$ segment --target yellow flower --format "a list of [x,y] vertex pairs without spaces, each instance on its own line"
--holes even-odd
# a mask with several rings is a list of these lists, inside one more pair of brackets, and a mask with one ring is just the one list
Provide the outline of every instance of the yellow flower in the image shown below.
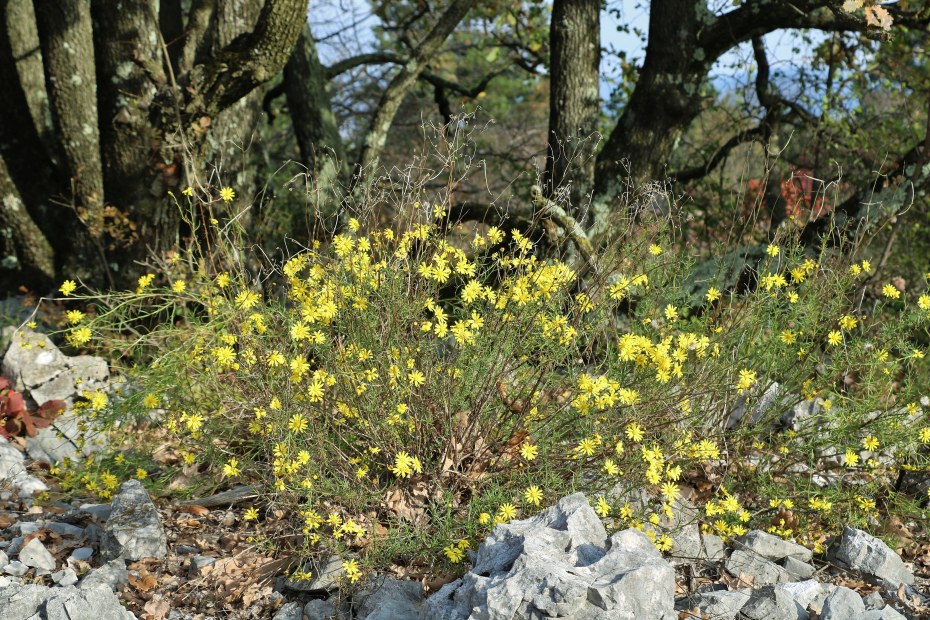
[[593,455],[596,449],[596,442],[590,438],[584,438],[578,444],[575,449],[579,457],[589,457]]
[[537,458],[538,454],[538,446],[532,444],[528,442],[524,442],[521,446],[520,451],[521,456],[527,461],[531,461]]
[[865,449],[870,451],[874,451],[878,448],[880,444],[879,440],[875,437],[870,435],[863,439],[862,444]]
[[68,341],[74,346],[80,346],[89,342],[92,336],[92,332],[88,327],[83,327],[72,330],[67,337]]
[[69,296],[75,291],[77,286],[75,282],[71,280],[65,280],[62,284],[59,290],[65,296]]
[[737,384],[737,389],[740,394],[744,393],[750,389],[757,381],[757,375],[755,371],[747,369],[742,369],[739,373],[739,380]]
[[491,516],[490,514],[486,512],[482,512],[479,516],[478,520],[480,525],[487,525],[491,520]]
[[244,516],[244,520],[249,521],[257,520],[259,516],[259,512],[257,508],[253,507],[249,507],[245,512]]
[[497,520],[501,522],[508,522],[514,519],[516,515],[516,510],[515,506],[511,503],[503,503],[498,509],[497,516]]
[[223,201],[227,203],[234,199],[236,195],[234,190],[230,187],[227,186],[220,189],[220,197]]
[[769,244],[767,247],[766,252],[770,257],[775,257],[779,255],[780,249],[777,245]]
[[780,339],[785,344],[790,345],[794,344],[797,340],[797,335],[791,330],[785,330],[781,332]]
[[679,317],[678,312],[675,306],[671,304],[668,304],[665,309],[664,314],[668,321],[676,321]]
[[834,330],[829,333],[827,339],[829,344],[833,346],[837,346],[841,343],[843,339],[842,334],[838,331]]
[[661,491],[664,498],[668,503],[674,502],[676,498],[680,495],[680,491],[678,486],[672,482],[667,482],[662,484]]
[[930,310],[930,295],[926,294],[922,294],[918,299],[918,306],[923,310]]
[[352,583],[357,582],[361,576],[359,565],[357,560],[349,560],[347,561],[343,561],[342,565],[345,576]]
[[543,496],[543,493],[537,485],[534,485],[527,488],[524,492],[524,498],[526,502],[534,506],[539,506]]
[[183,293],[186,289],[186,283],[184,279],[178,280],[174,282],[172,286],[172,290],[177,293]]
[[146,470],[142,468],[137,468],[136,473],[136,479],[141,480],[143,480],[147,478],[148,474]]
[[412,386],[418,387],[422,385],[425,381],[425,375],[421,371],[417,370],[412,370],[408,375],[408,381]]
[[716,288],[712,287],[707,290],[705,297],[708,302],[713,302],[719,299],[721,295],[720,291]]
[[70,310],[66,312],[66,317],[69,324],[76,324],[85,318],[85,314],[79,310]]
[[224,476],[229,477],[233,477],[241,474],[238,462],[236,458],[231,458],[223,467],[223,472]]
[[925,444],[930,443],[930,428],[923,428],[920,432],[919,437],[920,441]]
[[609,504],[604,498],[603,496],[599,496],[596,502],[595,511],[601,518],[605,518],[609,516],[611,511],[611,508]]
[[644,435],[643,431],[639,424],[635,422],[630,422],[626,427],[625,431],[625,435],[631,440],[638,443],[643,439]]
[[894,299],[898,299],[900,296],[900,291],[890,283],[884,285],[882,289],[882,294],[887,298]]
[[194,192],[193,193],[193,188],[189,186],[187,186],[182,190],[182,194],[188,197],[192,197]]
[[662,254],[663,250],[661,247],[655,244],[652,244],[649,249],[650,254],[654,256],[658,256]]
[[309,423],[306,417],[301,413],[296,413],[290,419],[288,425],[289,430],[296,433],[303,433],[308,427]]

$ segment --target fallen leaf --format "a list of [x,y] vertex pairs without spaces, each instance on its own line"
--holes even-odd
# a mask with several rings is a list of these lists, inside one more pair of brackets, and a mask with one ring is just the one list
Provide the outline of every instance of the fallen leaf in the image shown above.
[[146,613],[146,620],[162,620],[167,616],[171,609],[170,603],[159,595],[155,595],[143,608]]
[[157,583],[157,577],[146,571],[140,571],[138,576],[131,573],[129,574],[128,579],[129,584],[139,592],[147,592],[153,589]]
[[188,513],[199,517],[208,515],[211,511],[205,507],[198,505],[185,505],[187,506],[182,506],[178,509],[182,512]]

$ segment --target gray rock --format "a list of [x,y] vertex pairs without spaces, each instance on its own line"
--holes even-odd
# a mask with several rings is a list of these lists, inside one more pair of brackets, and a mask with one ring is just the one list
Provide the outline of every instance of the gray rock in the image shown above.
[[866,610],[876,610],[884,608],[886,606],[885,601],[881,594],[876,591],[871,592],[862,599]]
[[879,610],[869,610],[864,612],[855,619],[857,620],[906,620],[906,617],[890,606],[887,606]]
[[92,547],[79,547],[81,548],[74,549],[68,558],[78,561],[88,561],[93,555],[94,551]]
[[387,577],[378,577],[369,580],[358,594],[354,598],[360,602],[355,614],[356,620],[416,620],[419,616],[419,608],[424,598],[422,586],[417,582],[406,580],[398,580]]
[[2,567],[9,563],[9,558],[5,551],[0,551],[0,567]]
[[191,578],[199,577],[205,575],[212,568],[216,561],[216,559],[209,556],[196,555],[191,558],[190,563],[188,576]]
[[29,567],[36,568],[38,574],[47,574],[55,570],[56,566],[55,559],[38,538],[34,538],[20,550],[18,555],[20,562]]
[[472,618],[527,620],[534,618],[560,617],[569,620],[595,620],[674,619],[674,571],[644,534],[632,529],[616,533],[608,540],[603,525],[583,495],[579,493],[562,499],[554,506],[532,518],[499,525],[479,548],[473,567],[464,577],[443,587],[423,604],[419,618],[457,620]]
[[18,329],[13,335],[8,348],[0,366],[0,372],[9,379],[15,390],[21,392],[50,381],[66,369],[66,358],[45,334]]
[[854,591],[848,587],[839,586],[828,596],[824,602],[821,615],[819,620],[845,620],[859,616],[866,611],[862,598]]
[[726,570],[735,576],[745,574],[754,578],[753,587],[787,583],[798,580],[797,577],[780,566],[752,552],[741,549],[738,549],[732,552],[725,565]]
[[325,599],[315,599],[308,602],[303,609],[303,613],[307,620],[329,620],[337,616],[335,608],[329,600]]
[[786,584],[782,584],[776,587],[788,593],[803,609],[809,610],[816,605],[816,610],[819,614],[820,605],[815,603],[823,594],[825,589],[832,586],[825,586],[814,580],[805,580]]
[[16,577],[20,577],[28,573],[29,567],[24,564],[21,561],[15,560],[10,562],[3,567],[3,572]]
[[50,588],[36,585],[11,585],[0,589],[0,608],[3,612],[2,620],[135,620],[135,616],[122,607],[113,592],[103,586],[89,589],[79,589],[72,586]]
[[18,492],[21,497],[28,498],[34,495],[48,490],[47,486],[39,479],[29,474],[26,469],[24,455],[4,438],[0,436],[0,482],[9,481]]
[[84,528],[62,522],[52,521],[44,523],[42,528],[55,533],[63,537],[67,537],[79,539],[84,536]]
[[178,555],[194,555],[198,554],[201,550],[199,547],[190,545],[181,544],[177,546],[175,550]]
[[[768,385],[763,393],[757,399],[758,391],[749,396],[739,396],[733,408],[727,415],[726,425],[728,430],[734,428],[740,423],[755,425],[768,413],[774,409],[787,406],[787,400],[792,397],[779,383],[773,382]],[[748,416],[748,420],[744,420]]]
[[750,599],[741,609],[738,616],[739,620],[808,620],[809,614],[794,599],[790,594],[783,589],[770,586],[766,586],[752,592]]
[[65,358],[65,369],[53,379],[30,389],[30,395],[35,402],[40,404],[54,399],[66,401],[87,390],[92,390],[105,387],[109,374],[107,361],[99,357],[83,355]]
[[731,591],[723,590],[701,593],[676,602],[676,610],[683,611],[692,611],[696,608],[709,618],[732,619],[750,599],[751,589],[740,589]]
[[738,539],[739,544],[746,549],[774,562],[789,557],[795,558],[801,562],[810,562],[812,558],[812,551],[801,545],[781,538],[760,530],[752,530]]
[[672,518],[662,518],[660,526],[667,529],[672,540],[672,547],[669,552],[669,556],[676,564],[689,563],[702,560],[715,561],[723,560],[725,553],[725,549],[721,538],[711,534],[703,534],[699,526],[700,512],[693,504],[679,498],[673,506]]
[[128,582],[128,571],[124,560],[120,559],[116,559],[108,562],[100,567],[90,570],[81,580],[78,587],[83,588],[95,588],[101,585],[105,586],[114,591],[116,590],[117,586]]
[[809,579],[815,572],[814,567],[793,557],[788,556],[777,563],[782,566],[786,570],[801,579]]
[[130,480],[122,484],[120,491],[112,501],[112,512],[105,525],[101,546],[101,555],[106,560],[121,558],[131,561],[135,561],[145,557],[154,557],[163,560],[167,555],[167,545],[166,536],[156,507],[139,480]]
[[855,571],[867,576],[895,583],[914,584],[914,576],[905,566],[901,558],[882,541],[861,530],[845,527],[841,537],[835,541],[828,551],[828,558],[842,567]]
[[338,555],[332,555],[324,561],[313,562],[306,568],[313,576],[308,580],[294,580],[289,578],[284,581],[284,588],[296,592],[333,592],[340,587],[344,574],[343,561]]
[[302,620],[303,616],[303,613],[301,604],[297,602],[290,602],[282,606],[274,615],[272,620]]
[[39,430],[34,437],[26,438],[26,450],[31,458],[50,464],[61,462],[67,459],[76,461],[102,450],[107,446],[107,436],[100,428],[88,423],[85,418],[83,431],[79,424],[79,415],[73,412],[66,412],[60,416],[48,427]]
[[78,509],[80,511],[91,515],[92,519],[101,523],[106,522],[109,518],[112,511],[112,507],[111,504],[82,504]]
[[65,568],[65,569],[52,573],[51,577],[53,582],[60,586],[68,586],[75,585],[78,581],[77,575],[72,568]]
[[802,400],[796,404],[782,415],[781,420],[783,425],[795,431],[799,431],[806,428],[810,428],[814,424],[819,423],[822,416],[824,400],[819,397],[813,400]]

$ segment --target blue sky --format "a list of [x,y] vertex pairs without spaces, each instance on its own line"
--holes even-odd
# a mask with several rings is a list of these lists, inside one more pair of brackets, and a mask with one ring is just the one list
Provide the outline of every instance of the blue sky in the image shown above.
[[[320,41],[319,50],[322,60],[326,65],[346,57],[373,50],[372,29],[379,23],[366,0],[315,0],[308,13],[314,36]],[[641,61],[644,55],[644,44],[632,31],[647,32],[649,23],[648,0],[611,0],[601,18],[601,42],[605,49],[625,52],[629,61]],[[793,74],[800,65],[809,64],[810,46],[802,43],[797,33],[782,31],[766,35],[765,40],[772,71]],[[750,84],[754,78],[752,53],[749,44],[744,44],[725,55],[711,71],[715,82],[720,88],[731,89]],[[607,98],[619,74],[619,60],[615,54],[604,53],[602,61],[602,97]],[[725,12],[732,6],[729,0],[709,0],[710,8]],[[630,32],[619,32],[617,27],[625,22]]]

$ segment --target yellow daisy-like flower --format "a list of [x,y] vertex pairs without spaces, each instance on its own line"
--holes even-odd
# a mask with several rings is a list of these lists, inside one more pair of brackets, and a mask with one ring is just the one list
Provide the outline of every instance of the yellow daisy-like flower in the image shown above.
[[863,447],[867,450],[871,451],[875,451],[879,447],[880,443],[876,437],[872,436],[867,436],[862,442]]
[[235,191],[230,187],[227,186],[220,189],[219,195],[222,200],[227,203],[234,199],[236,195]]
[[498,509],[497,516],[497,520],[501,522],[508,522],[514,519],[516,515],[516,510],[515,506],[511,503],[503,503]]
[[882,294],[887,298],[892,299],[896,299],[900,298],[901,293],[896,287],[889,283],[884,285],[882,289]]
[[65,280],[60,287],[59,290],[64,296],[68,296],[72,294],[76,290],[77,286],[75,282],[71,280]]
[[834,330],[834,331],[829,332],[827,339],[828,343],[832,346],[836,346],[840,344],[843,339],[842,334],[838,331]]
[[654,256],[658,256],[662,254],[663,250],[661,247],[655,244],[652,244],[649,249],[650,254]]
[[249,521],[253,521],[258,519],[259,513],[258,509],[254,507],[249,507],[245,512],[244,516],[244,520]]
[[524,491],[524,498],[526,502],[534,506],[539,506],[540,503],[543,497],[543,494],[540,488],[536,485],[532,485]]
[[595,511],[601,518],[605,518],[609,516],[611,511],[611,505],[601,496],[597,498],[595,507]]
[[766,249],[766,253],[771,257],[777,257],[780,251],[780,249],[777,245],[769,244]]
[[717,300],[721,297],[721,292],[717,288],[711,287],[707,291],[705,298],[708,302],[713,302]]
[[528,461],[531,461],[537,458],[538,454],[538,446],[535,445],[528,442],[524,442],[520,448],[520,453],[523,458]]
[[224,476],[229,477],[233,477],[239,475],[241,472],[238,462],[236,458],[231,458],[223,467],[223,472]]

